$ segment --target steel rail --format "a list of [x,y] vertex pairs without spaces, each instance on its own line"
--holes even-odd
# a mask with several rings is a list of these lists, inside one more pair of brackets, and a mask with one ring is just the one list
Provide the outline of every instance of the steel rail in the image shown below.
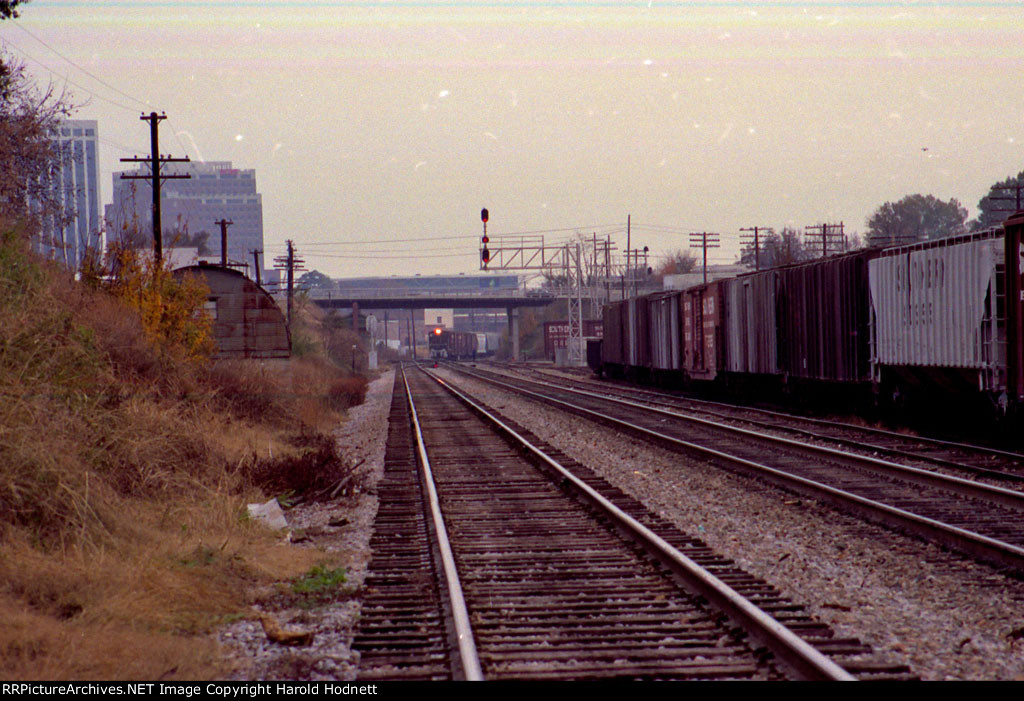
[[[1024,548],[992,538],[879,502],[762,464],[684,440],[602,413],[460,369],[463,373],[534,399],[622,430],[737,467],[748,474],[752,472],[787,488],[857,512],[877,522],[900,529],[907,529],[932,541],[998,566],[1009,568],[1018,573],[1024,573]],[[602,397],[597,397],[605,401],[637,407],[651,412],[669,414],[674,413],[634,403]],[[1003,492],[1019,497],[1019,493],[992,487],[986,488]],[[757,439],[784,440],[756,434]],[[846,453],[851,459],[864,457]]]
[[560,476],[563,485],[571,485],[576,493],[582,496],[635,542],[669,568],[677,576],[723,611],[775,654],[780,661],[808,680],[855,681],[854,677],[798,636],[641,523],[615,505],[477,402],[455,388],[449,383],[421,367],[422,371],[437,382],[502,433]]
[[453,554],[447,534],[436,488],[414,400],[403,367],[403,379],[411,414],[424,483],[428,493],[428,501],[439,547],[452,610],[462,669],[468,681],[483,681],[483,675],[466,604]]
[[[852,430],[942,447],[984,453],[1024,463],[1024,454],[996,448],[936,438],[931,436],[911,435],[872,426],[863,426],[840,421],[834,421],[806,416],[800,416],[783,412],[740,404],[697,398],[689,395],[665,395],[670,398],[715,407],[720,407],[787,419],[792,419],[827,427],[837,427],[848,430]],[[948,464],[986,473],[993,472],[982,468],[974,468],[931,456],[907,452],[906,454],[924,460]],[[611,385],[628,391],[659,396],[656,391],[626,384]],[[529,369],[552,378],[554,375],[541,369]],[[847,439],[828,438],[832,440],[842,442]],[[891,450],[880,446],[876,446],[880,449]],[[805,430],[785,428],[785,430]],[[809,431],[810,435],[819,435]],[[998,477],[1004,474],[996,472]],[[897,454],[903,452],[896,449]]]
[[[917,460],[995,480],[1024,482],[1024,474],[977,466],[925,453],[817,432],[804,428],[724,413],[721,408],[789,421],[802,422],[821,427],[828,427],[917,443],[925,447],[972,452],[980,456],[1001,458],[1018,462],[1024,467],[1024,455],[987,447],[949,441],[923,436],[903,434],[889,430],[797,415],[754,407],[662,393],[632,386],[606,384],[605,387],[613,392],[640,395],[647,401],[665,406],[677,406],[683,402],[697,405],[689,408],[679,407],[685,410],[799,435],[859,449],[869,449],[890,455]],[[522,378],[528,381],[564,388],[557,380],[576,381],[575,378],[561,377],[535,369],[527,369],[527,373],[534,373],[548,380]],[[583,379],[584,384],[598,384]]]
[[[1024,512],[1024,492],[983,484],[962,478],[862,455],[733,426],[729,426],[688,414],[638,402],[536,380],[524,379],[520,381],[549,387],[560,392],[566,392],[689,422],[713,429],[727,432],[813,454],[858,467],[868,464],[875,469],[895,477],[931,487],[938,487],[968,497],[985,500]],[[482,375],[457,367],[460,372],[498,384],[506,384],[499,380],[486,378]]]

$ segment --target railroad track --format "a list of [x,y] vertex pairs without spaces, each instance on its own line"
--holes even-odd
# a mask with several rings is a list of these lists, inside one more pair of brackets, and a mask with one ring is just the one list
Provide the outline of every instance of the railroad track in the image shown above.
[[[764,582],[721,557],[529,433],[423,373],[411,371],[406,381],[396,380],[385,477],[379,489],[381,502],[360,629],[353,646],[361,652],[360,679],[435,678],[538,679],[786,679],[909,678],[907,668],[878,660],[861,641],[835,638],[831,630]],[[416,504],[437,506],[438,514],[419,512]]]
[[1005,483],[1013,488],[1024,489],[1024,454],[982,446],[902,433],[885,429],[801,416],[788,413],[682,396],[605,381],[597,381],[581,374],[572,377],[535,368],[517,366],[510,369],[518,375],[559,386],[584,387],[592,391],[712,418],[740,423],[748,426],[826,443],[865,453],[883,455],[948,472],[989,479]]
[[659,443],[672,449],[691,453],[727,468],[748,474],[849,511],[871,520],[927,539],[1018,576],[1024,576],[1024,493],[890,462],[873,457],[776,436],[698,418],[690,414],[590,392],[517,378],[501,377],[456,366],[457,371],[505,389]]

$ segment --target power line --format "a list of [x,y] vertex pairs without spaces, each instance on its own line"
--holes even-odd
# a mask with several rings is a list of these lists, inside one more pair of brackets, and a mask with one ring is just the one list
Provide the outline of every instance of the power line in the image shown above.
[[460,258],[475,255],[476,251],[469,251],[464,253],[434,254],[428,254],[426,255],[415,252],[411,252],[407,254],[385,255],[342,254],[314,253],[308,255],[319,258],[351,259],[354,260],[401,260],[431,258]]
[[69,75],[62,75],[57,71],[19,47],[11,43],[10,40],[6,38],[2,40],[5,47],[12,48],[24,56],[29,60],[37,64],[50,73],[51,77],[56,80],[61,80],[74,86],[95,98],[119,108],[137,115],[139,109],[128,106],[95,93],[91,90],[70,79]]
[[[13,24],[72,66],[110,90],[148,109],[152,108],[149,103],[121,90],[85,68],[68,57],[16,21],[12,20]],[[70,79],[69,75],[62,75],[55,69],[31,55],[22,48],[10,43],[10,39],[4,39],[5,43],[45,69],[55,78],[60,78],[95,98],[122,109],[134,113],[139,111],[137,107],[130,107],[114,100],[109,99]],[[177,130],[172,127],[175,137],[184,152],[188,156],[188,150],[181,140]],[[117,144],[112,144],[128,152],[133,150]]]
[[111,90],[126,98],[141,105],[148,110],[152,107],[148,102],[139,99],[119,89],[92,73],[63,54],[48,43],[26,28],[17,20],[12,20],[12,23],[51,51],[79,70]]
[[[394,239],[378,237],[373,239],[322,241],[318,242],[303,242],[303,247],[318,246],[349,246],[375,244],[408,243],[416,243],[428,241],[446,241],[466,239],[476,239],[479,235],[456,235],[399,239]],[[494,237],[517,236],[534,234],[573,231],[582,233],[586,229],[592,230],[612,226],[620,227],[612,231],[601,232],[605,234],[622,233],[621,225],[600,225],[598,226],[585,226],[557,229],[490,234]],[[268,247],[284,248],[286,244],[268,244]],[[572,240],[571,236],[563,240]]]

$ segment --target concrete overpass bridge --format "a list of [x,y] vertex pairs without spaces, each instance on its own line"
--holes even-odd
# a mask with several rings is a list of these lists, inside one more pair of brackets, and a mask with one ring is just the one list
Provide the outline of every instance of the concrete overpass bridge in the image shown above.
[[309,298],[320,307],[327,309],[351,309],[355,318],[361,309],[400,309],[404,310],[423,309],[506,309],[509,337],[512,343],[512,355],[514,360],[519,360],[519,308],[548,306],[560,298],[546,291],[515,289],[489,289],[431,290],[374,288],[363,290],[347,290],[342,292],[331,290],[309,290]]

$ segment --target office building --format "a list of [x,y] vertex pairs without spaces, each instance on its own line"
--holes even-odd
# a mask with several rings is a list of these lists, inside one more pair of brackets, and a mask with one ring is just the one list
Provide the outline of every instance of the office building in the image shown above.
[[[240,170],[225,161],[164,164],[161,169],[162,174],[188,174],[190,179],[164,179],[161,188],[161,217],[164,249],[177,246],[195,246],[205,233],[207,252],[200,258],[215,263],[221,260],[221,229],[215,222],[224,219],[234,222],[228,227],[228,262],[255,278],[253,251],[263,251],[262,199],[256,188],[255,169]],[[123,180],[120,172],[113,175],[113,203],[105,207],[109,241],[116,240],[137,225],[140,240],[152,245],[152,186],[145,180]],[[126,174],[135,176],[149,174],[149,167],[145,165]],[[259,262],[262,269],[265,260],[261,252]]]
[[88,248],[102,250],[102,225],[99,212],[98,145],[98,129],[96,120],[66,120],[59,125],[56,137],[61,147],[61,166],[55,170],[51,187],[60,211],[43,219],[39,235],[33,239],[33,247],[45,257],[60,261],[73,270],[78,270]]

